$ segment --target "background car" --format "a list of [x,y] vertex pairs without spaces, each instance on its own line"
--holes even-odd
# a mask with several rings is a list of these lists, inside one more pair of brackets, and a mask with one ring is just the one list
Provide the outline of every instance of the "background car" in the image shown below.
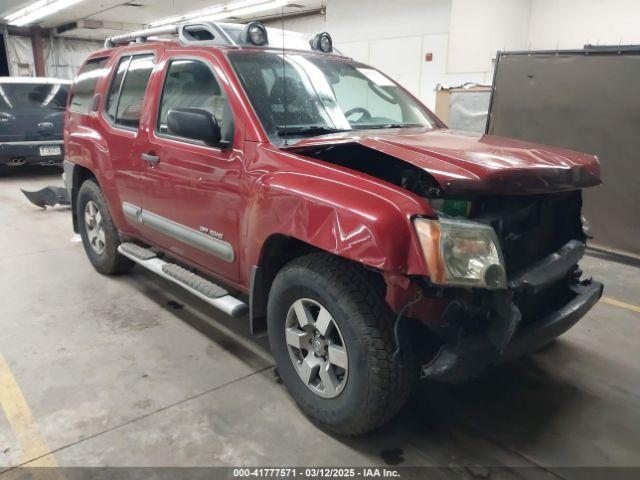
[[0,173],[6,173],[9,168],[30,164],[59,165],[63,158],[62,129],[65,109],[71,81],[51,78],[15,77],[0,77]]

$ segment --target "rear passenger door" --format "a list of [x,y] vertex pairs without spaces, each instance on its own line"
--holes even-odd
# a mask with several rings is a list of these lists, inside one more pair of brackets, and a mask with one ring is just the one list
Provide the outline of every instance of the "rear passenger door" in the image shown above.
[[112,73],[102,113],[103,130],[108,148],[110,161],[119,198],[130,231],[138,232],[135,212],[142,202],[140,179],[141,160],[132,153],[139,143],[146,140],[146,136],[140,133],[140,119],[148,83],[155,64],[155,55],[151,53],[123,54],[117,61]]
[[[241,174],[242,156],[241,143],[234,133],[234,114],[229,103],[221,70],[216,59],[205,55],[189,57],[169,54],[164,62],[162,78],[157,78],[152,90],[160,92],[153,107],[155,115],[149,127],[149,142],[138,153],[142,157],[143,211],[145,237],[152,243],[172,252],[177,258],[232,282],[238,278],[237,258],[239,253],[238,231],[241,208]],[[206,110],[215,117],[222,130],[222,138],[228,142],[226,147],[213,146],[176,135],[167,125],[167,113],[174,108],[198,108]]]

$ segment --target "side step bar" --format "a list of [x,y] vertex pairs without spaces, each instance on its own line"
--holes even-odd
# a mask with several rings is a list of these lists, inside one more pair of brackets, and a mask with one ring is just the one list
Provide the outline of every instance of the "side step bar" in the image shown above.
[[248,308],[247,304],[232,296],[222,287],[176,264],[167,262],[158,258],[154,251],[129,242],[118,245],[119,253],[147,269],[176,284],[232,317],[239,317],[246,313]]

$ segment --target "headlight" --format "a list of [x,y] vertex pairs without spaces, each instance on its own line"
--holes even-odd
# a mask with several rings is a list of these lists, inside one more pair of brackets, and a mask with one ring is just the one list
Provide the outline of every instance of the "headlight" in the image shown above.
[[492,227],[474,221],[445,218],[439,220],[417,219],[414,222],[432,281],[437,284],[485,288],[490,289],[505,289],[507,285],[504,263],[496,234]]

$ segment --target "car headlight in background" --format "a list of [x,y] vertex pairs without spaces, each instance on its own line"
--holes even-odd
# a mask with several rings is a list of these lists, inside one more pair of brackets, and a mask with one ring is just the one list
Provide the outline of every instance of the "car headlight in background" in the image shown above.
[[498,240],[494,230],[491,226],[472,221],[447,218],[433,220],[417,218],[414,222],[425,258],[432,282],[437,284],[492,289],[507,289],[506,273]]

